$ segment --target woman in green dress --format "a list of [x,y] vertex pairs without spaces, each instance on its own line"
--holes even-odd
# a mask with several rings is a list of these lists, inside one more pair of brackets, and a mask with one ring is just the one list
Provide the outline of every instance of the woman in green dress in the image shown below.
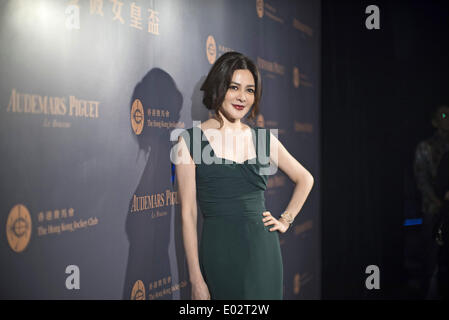
[[[209,109],[214,111],[214,116],[200,125],[184,130],[179,137],[175,154],[176,174],[181,202],[182,230],[192,292],[192,300],[215,299],[239,300],[244,299],[283,299],[283,266],[278,233],[284,233],[301,209],[313,185],[313,177],[285,148],[277,138],[267,130],[245,124],[242,119],[250,112],[248,119],[254,119],[258,114],[262,88],[260,75],[256,65],[248,58],[239,52],[229,52],[222,55],[214,64],[201,88],[204,93],[203,103]],[[288,206],[280,218],[273,217],[265,207],[264,191],[267,185],[268,176],[273,173],[273,168],[282,170],[296,185]],[[203,218],[202,236],[198,246],[197,219],[197,198]]]

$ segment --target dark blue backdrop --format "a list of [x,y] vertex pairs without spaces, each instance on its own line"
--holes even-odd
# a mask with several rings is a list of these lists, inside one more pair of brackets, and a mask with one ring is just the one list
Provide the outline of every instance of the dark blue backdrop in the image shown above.
[[[280,237],[284,264],[284,299],[320,299],[320,151],[319,146],[320,88],[320,1],[239,1],[235,0],[197,1],[166,0],[140,1],[2,1],[0,8],[1,77],[0,88],[0,147],[1,153],[0,214],[3,231],[0,242],[1,278],[0,298],[37,299],[189,299],[190,290],[181,234],[179,200],[173,183],[169,156],[171,131],[176,128],[190,128],[195,120],[204,122],[209,116],[199,89],[213,62],[223,53],[230,50],[242,52],[256,62],[262,74],[263,92],[259,125],[278,130],[280,142],[314,175],[315,185],[292,229]],[[266,206],[276,217],[285,209],[294,187],[285,174],[279,172],[270,178],[266,196]],[[69,264],[79,267],[80,289],[66,289],[66,268]]]

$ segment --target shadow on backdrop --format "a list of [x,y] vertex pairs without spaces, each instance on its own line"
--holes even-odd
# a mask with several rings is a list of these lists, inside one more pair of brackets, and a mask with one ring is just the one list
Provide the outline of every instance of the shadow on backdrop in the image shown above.
[[181,235],[181,217],[175,205],[178,200],[174,193],[172,178],[172,168],[170,158],[170,152],[171,146],[169,134],[173,128],[166,124],[178,122],[183,101],[182,95],[171,76],[166,72],[158,68],[152,68],[136,86],[130,101],[131,121],[131,132],[139,148],[139,152],[145,152],[146,164],[141,177],[134,192],[130,198],[126,220],[126,232],[129,242],[129,251],[123,291],[123,299],[159,299],[163,300],[178,299],[184,299],[187,292],[186,264]]

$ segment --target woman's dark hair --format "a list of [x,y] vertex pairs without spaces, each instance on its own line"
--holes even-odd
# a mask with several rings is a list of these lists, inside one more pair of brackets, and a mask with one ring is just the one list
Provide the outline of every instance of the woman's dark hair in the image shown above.
[[238,52],[228,52],[220,56],[213,65],[200,89],[200,90],[204,92],[203,103],[208,109],[215,111],[214,118],[220,122],[220,129],[224,122],[218,112],[221,107],[235,70],[240,69],[246,69],[251,72],[255,81],[255,98],[248,117],[249,120],[254,120],[259,112],[259,105],[262,93],[261,78],[257,66],[246,56]]

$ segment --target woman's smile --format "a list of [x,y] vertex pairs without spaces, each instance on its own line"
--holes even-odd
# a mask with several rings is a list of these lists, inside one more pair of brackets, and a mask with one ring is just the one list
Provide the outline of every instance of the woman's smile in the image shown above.
[[244,109],[245,107],[241,105],[236,104],[232,104],[234,108],[240,111]]

